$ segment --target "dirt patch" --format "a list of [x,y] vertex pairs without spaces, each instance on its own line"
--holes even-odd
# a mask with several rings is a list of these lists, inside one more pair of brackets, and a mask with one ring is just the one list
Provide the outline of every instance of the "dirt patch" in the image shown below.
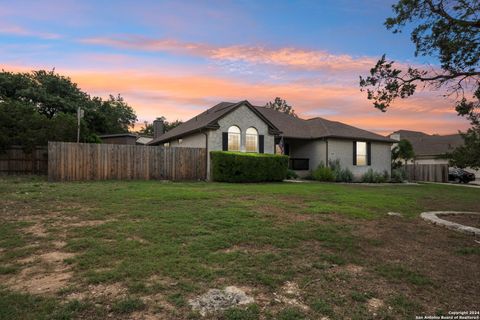
[[248,253],[266,253],[264,252],[272,253],[277,252],[279,249],[273,246],[265,245],[249,245],[244,244],[240,245],[235,245],[231,247],[224,249],[219,250],[219,252],[224,253],[233,253],[237,252]]
[[64,241],[58,240],[57,241],[53,241],[52,243],[55,248],[60,249],[66,246],[68,244]]
[[37,237],[46,237],[47,235],[46,229],[45,228],[42,224],[38,223],[35,224],[24,229],[25,232],[33,235]]
[[46,253],[39,255],[40,259],[47,263],[57,263],[62,262],[67,259],[74,257],[75,255],[74,253],[70,253],[58,251],[54,251]]
[[381,300],[376,298],[372,298],[367,301],[367,307],[369,312],[374,314],[374,315],[384,306],[384,302]]
[[84,290],[69,293],[66,297],[67,300],[82,300],[88,298],[100,298],[105,299],[111,301],[118,299],[125,298],[129,290],[120,283],[114,283],[112,284],[103,284],[91,285],[87,286]]
[[58,292],[61,288],[65,287],[72,276],[72,272],[67,268],[57,267],[47,273],[44,268],[37,266],[32,266],[34,267],[25,268],[17,275],[8,279],[6,282],[7,286],[15,290],[24,291],[34,294],[49,294]]
[[132,236],[128,238],[127,239],[131,241],[135,241],[141,243],[141,244],[145,244],[149,243],[148,241],[140,237],[136,236]]
[[83,221],[72,222],[65,225],[64,223],[64,226],[71,227],[89,227],[101,225],[111,221],[114,221],[112,220],[85,220]]
[[24,291],[35,294],[54,294],[67,285],[73,274],[69,266],[64,263],[64,260],[74,257],[76,254],[54,250],[28,256],[17,260],[16,262],[25,266],[18,274],[6,275],[4,280],[5,284],[12,289],[17,290]]
[[364,269],[363,267],[356,265],[352,264],[348,264],[342,268],[340,268],[347,272],[354,275],[358,275],[362,273]]
[[162,286],[163,287],[174,287],[178,285],[178,281],[172,278],[167,277],[163,276],[156,275],[152,275],[152,276],[148,278],[148,283],[151,284],[158,284]]
[[469,214],[462,214],[452,215],[454,214],[448,215],[449,214],[445,215],[438,215],[439,217],[440,218],[448,221],[457,223],[462,225],[467,226],[478,228],[480,228],[480,213],[479,215]]
[[296,282],[288,281],[281,287],[279,292],[273,292],[274,301],[291,306],[299,308],[305,310],[309,310],[309,308],[303,301],[302,296],[302,292]]

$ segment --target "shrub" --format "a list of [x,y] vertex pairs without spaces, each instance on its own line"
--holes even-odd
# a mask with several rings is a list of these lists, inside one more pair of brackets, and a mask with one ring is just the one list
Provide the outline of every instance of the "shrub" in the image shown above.
[[362,176],[361,181],[365,183],[383,183],[388,181],[388,173],[389,172],[385,171],[382,173],[376,172],[371,168]]
[[212,178],[214,181],[231,182],[257,182],[280,181],[284,180],[287,176],[288,164],[288,156],[280,155],[263,154],[219,151],[211,151],[211,166]]
[[314,180],[321,181],[335,181],[335,177],[333,172],[331,168],[327,167],[322,163],[320,163],[318,167],[312,172],[312,176]]
[[384,170],[383,173],[383,179],[384,181],[382,182],[386,182],[390,181],[390,175],[387,170]]
[[298,178],[298,174],[294,171],[290,169],[287,170],[286,179],[296,179]]
[[353,173],[347,168],[341,170],[339,180],[341,182],[353,182],[354,178]]
[[334,177],[334,181],[339,182],[352,182],[353,180],[353,174],[348,168],[342,169],[340,163],[340,159],[335,159],[337,160],[330,160],[329,162],[329,166],[333,173]]
[[407,178],[406,172],[404,168],[397,168],[392,170],[391,178],[391,182],[400,183],[406,180]]

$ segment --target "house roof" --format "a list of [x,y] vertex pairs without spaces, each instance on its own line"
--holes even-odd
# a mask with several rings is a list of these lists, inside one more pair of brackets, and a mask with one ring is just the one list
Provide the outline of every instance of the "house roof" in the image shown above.
[[425,133],[416,131],[403,130],[399,130],[391,134],[398,134],[401,139],[405,139],[409,141],[412,145],[414,152],[416,156],[440,156],[453,151],[457,147],[463,145],[464,142],[462,137],[460,134],[442,135],[429,135]]
[[216,105],[166,133],[149,143],[150,144],[157,144],[187,135],[205,129],[219,129],[217,121],[224,116],[239,107],[243,105],[247,106],[263,120],[267,123],[271,132],[275,134],[281,135],[286,138],[311,139],[330,137],[354,139],[360,139],[385,142],[395,142],[392,139],[364,130],[344,124],[340,122],[332,121],[321,118],[314,118],[306,120],[299,118],[268,108],[251,105],[248,101],[244,100],[236,103],[228,102],[222,102]]
[[282,135],[287,138],[309,139],[324,138],[328,137],[335,138],[358,139],[385,142],[393,142],[394,140],[383,136],[336,121],[332,121],[319,117],[308,119],[307,120],[299,118],[265,107],[256,107],[260,112],[282,131]]
[[145,145],[152,141],[154,139],[150,137],[139,136],[137,140],[136,141],[137,144],[140,144]]

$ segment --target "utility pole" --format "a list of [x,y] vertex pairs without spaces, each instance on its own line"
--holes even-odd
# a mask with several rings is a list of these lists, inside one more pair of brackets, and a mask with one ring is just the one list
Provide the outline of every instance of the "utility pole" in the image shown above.
[[83,118],[84,114],[84,110],[82,110],[79,106],[77,109],[77,143],[79,143],[80,137],[80,128],[81,118]]

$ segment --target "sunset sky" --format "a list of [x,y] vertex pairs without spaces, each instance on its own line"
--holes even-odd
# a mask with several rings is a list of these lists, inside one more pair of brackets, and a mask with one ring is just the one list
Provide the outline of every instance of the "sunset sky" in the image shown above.
[[303,118],[318,116],[340,121],[385,135],[400,128],[444,134],[466,129],[469,123],[456,115],[451,100],[444,99],[441,92],[424,91],[409,99],[396,102],[386,114],[376,110],[359,89],[358,83],[359,75],[365,75],[383,53],[405,65],[428,65],[435,68],[436,59],[421,57],[415,59],[408,32],[393,35],[382,24],[391,13],[391,0],[255,1],[86,1],[0,0],[0,64],[3,69],[13,71],[55,68],[58,73],[68,76],[89,94],[103,96],[120,93],[136,111],[140,122],[153,120],[162,115],[171,120],[186,120],[220,101],[237,101],[247,99],[253,104],[262,105],[278,96],[285,98]]

